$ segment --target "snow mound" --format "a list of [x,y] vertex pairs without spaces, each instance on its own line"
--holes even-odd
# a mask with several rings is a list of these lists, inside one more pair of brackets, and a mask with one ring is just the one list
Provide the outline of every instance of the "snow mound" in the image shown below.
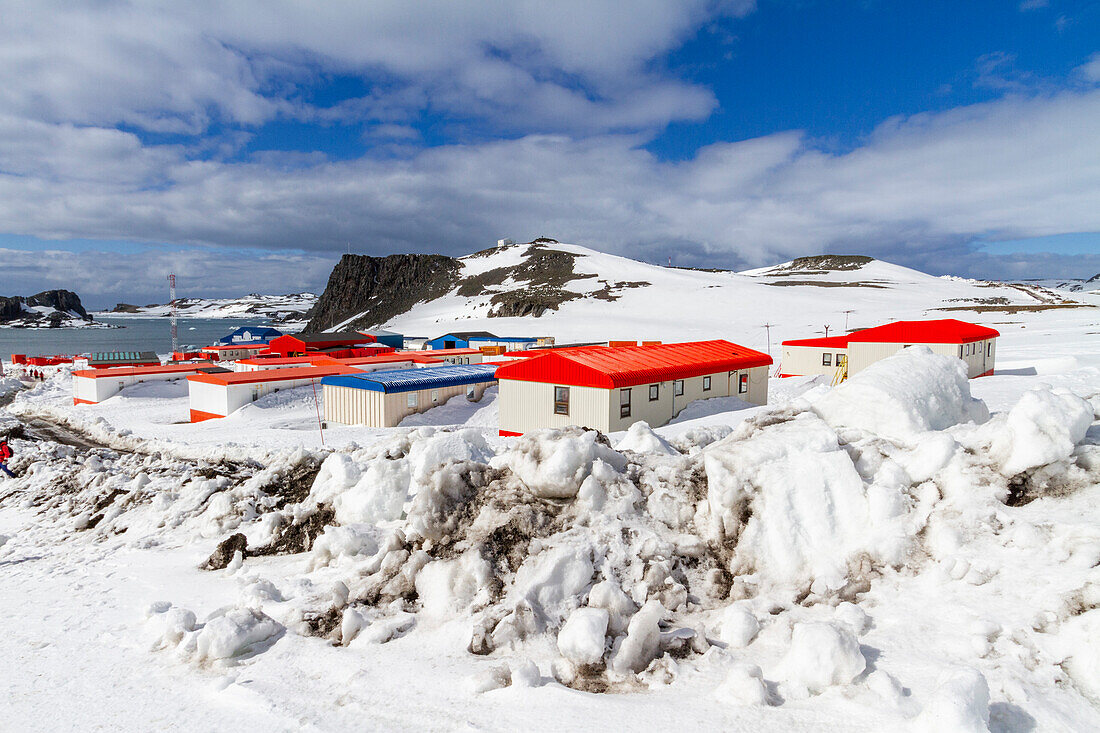
[[153,625],[156,635],[154,648],[175,649],[180,657],[202,665],[217,663],[230,665],[241,659],[264,651],[282,636],[285,630],[283,626],[260,610],[246,607],[230,607],[219,609],[202,624],[198,624],[192,611],[162,602],[153,605],[148,611],[149,623]]
[[998,420],[990,452],[1004,475],[1012,476],[1027,470],[1069,458],[1076,446],[1085,436],[1093,420],[1093,408],[1087,401],[1063,389],[1055,390],[1044,388],[1026,392],[1002,420]]
[[929,431],[940,431],[961,423],[982,423],[989,419],[989,413],[984,403],[972,397],[964,363],[953,357],[933,353],[928,347],[917,346],[907,348],[866,368],[813,402],[813,409],[833,428],[854,428],[905,444],[917,442],[919,437]]
[[901,500],[908,483],[883,481],[875,489],[882,497],[868,491],[849,454],[841,448],[836,433],[818,416],[806,411],[745,438],[740,431],[706,449],[703,456],[707,480],[707,521],[703,527],[708,539],[716,542],[737,541],[730,568],[734,574],[755,571],[775,583],[801,588],[816,581],[824,588],[834,590],[844,586],[850,561],[861,552],[884,562],[897,562],[905,546],[896,526],[902,513]]
[[721,702],[734,705],[751,706],[762,706],[767,704],[767,691],[760,667],[754,664],[741,662],[733,666],[722,683],[715,691],[715,697]]
[[572,427],[558,430],[544,430],[526,434],[517,440],[511,450],[494,458],[490,464],[495,468],[509,468],[537,497],[563,499],[575,497],[584,479],[592,473],[594,463],[600,461],[619,470],[627,463],[622,455],[611,448],[606,439],[599,432]]
[[572,612],[558,633],[557,645],[562,656],[577,665],[594,665],[602,660],[605,650],[605,644],[609,621],[609,612],[604,608],[580,608]]
[[667,455],[678,455],[679,451],[666,440],[653,431],[647,423],[639,420],[632,425],[616,447],[618,451],[632,451],[638,453],[653,453]]
[[913,726],[913,730],[930,733],[940,733],[946,731],[953,733],[985,733],[989,730],[990,698],[988,685],[983,675],[976,669],[964,668],[945,675]]
[[856,638],[847,628],[828,623],[802,623],[796,625],[792,631],[791,646],[782,664],[787,684],[792,691],[801,694],[819,694],[829,687],[849,684],[866,669],[866,662]]
[[751,643],[759,631],[760,623],[747,604],[738,603],[727,607],[722,613],[719,619],[719,638],[731,647],[736,648],[742,648]]

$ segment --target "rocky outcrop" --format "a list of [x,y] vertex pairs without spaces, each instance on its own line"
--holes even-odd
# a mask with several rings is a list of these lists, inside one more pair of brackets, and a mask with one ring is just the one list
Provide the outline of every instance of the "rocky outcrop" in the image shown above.
[[381,325],[392,318],[406,312],[418,303],[435,299],[453,290],[457,283],[461,265],[456,259],[441,255],[399,254],[380,257],[357,255],[344,255],[331,274],[324,293],[311,311],[306,331],[323,331],[356,317],[347,327],[364,328]]
[[[28,297],[20,296],[0,297],[0,324],[15,325],[60,327],[69,321],[77,320],[89,322],[93,319],[86,311],[77,295],[69,290],[47,290]],[[42,313],[31,308],[51,308],[50,312]]]

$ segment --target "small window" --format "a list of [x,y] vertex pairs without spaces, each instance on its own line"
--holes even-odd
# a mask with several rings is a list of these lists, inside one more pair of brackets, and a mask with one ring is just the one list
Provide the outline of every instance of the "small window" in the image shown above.
[[629,417],[631,414],[631,389],[622,389],[620,392],[620,418]]
[[987,342],[986,349],[986,355],[987,357],[991,356],[992,348],[992,342],[990,341],[991,342]]
[[649,401],[657,401],[659,398],[659,384],[654,384],[649,386]]
[[964,356],[964,351],[963,346],[960,345],[958,351],[958,355],[960,359]]
[[438,403],[439,397],[439,390],[433,389],[431,392],[431,400],[433,404]]
[[702,382],[702,387],[703,391],[709,391],[711,388],[711,376],[704,376]]
[[675,380],[673,384],[674,386],[674,396],[682,396],[684,393],[684,380]]
[[827,352],[822,354],[822,366],[832,366],[832,354]]
[[418,392],[408,392],[407,395],[407,408],[418,408]]
[[738,393],[741,394],[747,393],[748,389],[748,374],[743,374],[739,376],[738,389]]
[[476,393],[475,386],[471,384],[467,386],[466,392],[466,396],[469,401],[474,401],[476,397]]
[[554,414],[563,415],[569,415],[569,388],[561,386],[554,386]]
[[837,366],[842,366],[846,365],[847,359],[846,355],[842,354],[836,354],[836,362]]

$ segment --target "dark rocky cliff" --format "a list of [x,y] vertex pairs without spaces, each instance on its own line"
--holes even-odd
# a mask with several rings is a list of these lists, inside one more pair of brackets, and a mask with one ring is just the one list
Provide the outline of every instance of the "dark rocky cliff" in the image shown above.
[[381,257],[358,255],[344,255],[331,274],[324,292],[310,313],[310,321],[305,331],[322,331],[359,314],[363,314],[347,327],[366,328],[383,324],[390,319],[407,311],[418,303],[435,299],[449,292],[456,286],[461,266],[456,259],[441,255],[400,254]]
[[[65,290],[49,290],[27,297],[22,296],[0,297],[0,323],[7,323],[13,321],[47,321],[52,325],[58,325],[63,321],[72,317],[70,314],[74,314],[82,320],[87,321],[92,320],[81,303],[80,299],[75,293]],[[31,306],[52,308],[54,312],[44,315],[26,309]]]

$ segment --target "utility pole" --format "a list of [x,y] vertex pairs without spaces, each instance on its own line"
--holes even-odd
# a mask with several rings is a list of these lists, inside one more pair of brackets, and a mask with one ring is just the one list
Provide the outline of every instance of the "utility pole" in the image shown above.
[[170,312],[172,353],[178,352],[178,330],[176,296],[176,277],[173,273],[168,276],[170,288]]
[[762,325],[765,328],[767,336],[767,352],[769,356],[771,356],[770,349],[770,327],[774,324],[766,323]]
[[849,315],[855,311],[853,310],[846,310],[842,312],[845,314],[845,333],[849,332],[848,326],[849,322]]

